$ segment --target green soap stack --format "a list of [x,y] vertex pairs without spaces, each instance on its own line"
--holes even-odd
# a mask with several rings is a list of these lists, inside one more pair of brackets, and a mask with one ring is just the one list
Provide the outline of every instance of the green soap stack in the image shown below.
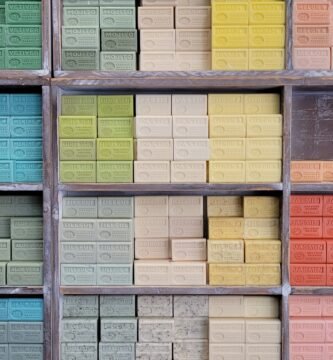
[[137,69],[137,44],[136,13],[135,0],[63,0],[62,51],[62,70],[93,70],[116,71],[129,71]]
[[60,163],[60,181],[64,183],[133,183],[133,160],[134,156],[133,143],[133,130],[134,100],[132,95],[118,95],[114,96],[106,95],[101,96],[79,95],[70,96],[64,95],[62,99],[62,111],[58,123]]

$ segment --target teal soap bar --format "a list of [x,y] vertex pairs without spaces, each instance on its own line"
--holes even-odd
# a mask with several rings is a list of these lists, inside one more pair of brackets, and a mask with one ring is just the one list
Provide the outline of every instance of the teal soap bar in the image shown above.
[[59,241],[80,241],[82,242],[97,241],[97,225],[96,220],[92,219],[61,219],[59,222]]
[[11,238],[17,240],[38,240],[43,239],[43,217],[16,217],[11,219]]
[[0,139],[0,160],[7,160],[11,159],[11,141],[8,139]]
[[136,308],[135,295],[101,295],[100,298],[100,317],[130,317],[135,316]]
[[5,12],[5,5],[0,5],[0,24],[4,24],[6,23]]
[[133,183],[133,161],[97,161],[97,183]]
[[107,242],[105,241],[118,242],[132,242],[134,237],[134,225],[132,219],[106,219],[102,220],[100,219],[96,221],[97,229],[96,227],[97,236],[97,240]]
[[41,1],[7,1],[5,4],[5,10],[6,24],[41,24]]
[[[15,138],[42,138],[42,116],[14,116],[10,118],[10,137]],[[1,117],[0,120],[1,123]]]
[[62,49],[62,69],[65,70],[98,70],[99,68],[100,56],[99,58],[100,53],[99,50],[91,49]]
[[133,264],[128,265],[124,264],[125,265],[113,264],[97,264],[97,285],[113,286],[122,285],[133,285]]
[[84,27],[66,26],[62,26],[62,48],[68,48],[75,49],[73,48],[84,49],[99,49],[100,40],[99,37],[99,27]]
[[43,322],[8,322],[8,337],[9,343],[14,344],[43,344],[43,326],[44,326]]
[[6,269],[7,263],[5,262],[0,262],[0,286],[2,286],[6,285]]
[[64,264],[92,264],[96,263],[97,259],[97,247],[96,242],[69,242],[61,242],[60,247],[60,262]]
[[102,51],[100,54],[100,69],[107,71],[135,71],[137,68],[137,56],[136,52],[115,52],[117,51],[112,52],[108,52]]
[[42,148],[43,144],[42,139],[10,139],[11,160],[42,160]]
[[38,70],[42,68],[42,48],[29,48],[5,48],[5,65],[6,69],[15,70]]
[[91,95],[63,95],[61,98],[61,114],[68,116],[70,115],[75,116],[79,115],[82,116],[97,116],[97,96]]
[[43,241],[41,240],[12,240],[12,260],[15,261],[42,261],[43,259]]
[[82,265],[72,264],[61,264],[61,284],[67,286],[65,285],[72,286],[88,286],[97,284],[97,269],[95,264],[86,264]]
[[67,7],[63,7],[63,26],[95,27],[99,27],[99,7],[69,7],[65,6]]
[[63,317],[99,317],[99,297],[93,295],[91,296],[63,296],[63,305],[62,307],[63,311]]
[[5,34],[5,41],[6,47],[33,47],[31,48],[37,47],[41,47],[42,43],[42,30],[41,25],[6,25]]
[[110,6],[106,7],[102,6],[100,8],[100,28],[104,28],[127,29],[136,29],[136,7],[115,7]]
[[42,98],[40,94],[11,94],[9,98],[9,107],[10,115],[15,116],[42,116]]
[[6,116],[1,116],[0,119],[0,138],[9,138],[10,136],[10,124],[11,122],[10,117]]
[[62,217],[65,218],[97,218],[98,210],[98,197],[64,197],[62,200]]
[[97,263],[102,264],[112,263],[113,264],[129,264],[133,263],[134,257],[134,243],[114,242],[97,242]]
[[134,218],[134,197],[108,197],[104,196],[98,198],[98,217],[101,218],[119,219],[124,218]]
[[0,48],[2,48],[6,47],[6,25],[0,25]]
[[128,30],[122,29],[115,29],[105,28],[101,30],[101,51],[132,51],[136,52],[138,49],[137,30],[133,30],[129,29]]
[[112,354],[112,359],[115,360],[135,360],[135,344],[133,343],[101,343],[103,342],[99,343],[99,360],[109,360],[110,358],[110,354]]
[[8,343],[8,322],[6,322],[0,321],[0,344],[4,344]]
[[8,302],[8,321],[43,321],[43,310],[44,312],[43,304],[43,300],[35,298],[10,298]]
[[98,98],[98,117],[134,117],[134,99],[133,95],[99,95]]
[[14,169],[13,162],[11,161],[0,161],[0,183],[12,183],[14,180]]
[[0,344],[0,360],[9,360],[9,345],[7,344]]
[[102,6],[108,6],[125,7],[132,7],[136,5],[136,0],[99,0],[99,5]]
[[63,0],[62,4],[63,4],[64,7],[70,6],[73,7],[90,6],[97,6],[99,5],[98,0]]
[[7,285],[14,286],[43,286],[43,262],[35,262],[29,261],[31,262],[12,262],[8,263],[7,268]]
[[93,343],[97,342],[98,320],[97,318],[67,318],[61,320],[61,341],[65,343],[81,343],[79,342]]
[[10,115],[10,109],[9,100],[11,95],[9,94],[0,94],[0,115],[3,116]]
[[137,343],[137,319],[133,318],[101,318],[101,342],[120,343]]
[[43,162],[41,161],[15,161],[14,166],[14,181],[18,183],[41,183],[43,179]]
[[10,237],[10,218],[8,217],[0,217],[0,239],[9,239]]
[[12,360],[25,360],[29,359],[34,360],[43,360],[43,345],[41,344],[9,344],[9,359]]
[[0,321],[7,321],[8,319],[8,299],[0,298]]
[[60,160],[77,161],[75,160],[83,161],[96,160],[96,139],[60,139],[60,147],[59,151],[60,155]]
[[[97,360],[97,356],[98,352],[97,343],[62,343],[61,346],[61,360]],[[111,355],[113,358],[113,354],[108,354]]]
[[0,261],[2,262],[11,260],[11,240],[9,239],[0,239]]

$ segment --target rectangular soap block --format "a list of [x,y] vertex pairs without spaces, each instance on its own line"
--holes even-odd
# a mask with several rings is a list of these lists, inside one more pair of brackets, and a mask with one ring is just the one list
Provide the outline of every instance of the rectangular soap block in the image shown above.
[[87,360],[97,360],[97,355],[98,351],[97,347],[97,343],[62,343],[61,346],[61,356],[63,360],[70,360],[68,359],[78,360],[83,357],[86,357]]
[[200,51],[186,52],[182,52],[176,51],[176,71],[207,71],[211,70],[211,65],[212,61],[211,52],[209,51]]
[[290,264],[290,281],[291,285],[300,286],[326,286],[327,281],[326,280],[326,276],[327,272],[326,269],[326,265],[318,264]]
[[265,218],[245,218],[244,221],[244,239],[249,240],[251,239],[256,240],[264,239],[265,240],[276,240],[280,239],[280,220],[277,218],[273,218],[269,219]]
[[294,13],[293,16],[293,20],[295,24],[330,24],[330,12],[331,8],[329,2],[325,0],[317,1],[313,1],[308,1],[300,2],[295,2],[293,8]]
[[90,342],[97,342],[98,320],[97,318],[69,318],[61,320],[61,341],[64,343],[70,343],[74,342],[78,343],[83,342],[89,343]]
[[209,159],[209,139],[174,139],[174,160],[189,161],[193,160],[200,161]]
[[247,144],[248,139],[242,138],[214,138],[210,140],[210,160],[245,160],[246,157],[248,157]]
[[178,5],[177,2],[177,0],[140,0],[141,6],[157,6],[159,7],[165,5],[171,6],[175,6]]
[[138,317],[173,317],[173,296],[163,296],[157,295],[155,296],[143,295],[137,297],[137,313]]
[[1,237],[0,242],[0,261],[2,262],[11,260],[11,240],[9,239],[2,239]]
[[169,237],[169,218],[165,216],[163,217],[135,217],[135,238],[164,238]]
[[172,97],[172,116],[203,116],[207,115],[207,95],[198,95],[194,94],[190,95],[186,94],[177,95],[173,94]]
[[178,217],[169,217],[169,236],[172,238],[202,238],[204,230],[203,229],[204,225],[203,221],[203,217],[198,216],[194,216],[182,217],[176,216]]
[[209,183],[245,183],[245,161],[209,161]]
[[280,160],[263,160],[259,161],[246,161],[246,182],[251,183],[261,183],[265,182],[272,183],[281,181],[282,173],[282,165]]
[[59,222],[59,240],[62,241],[97,241],[97,221],[93,219],[61,219]]
[[10,139],[11,160],[42,160],[42,145],[43,143],[41,139]]
[[246,159],[251,160],[282,160],[282,138],[278,137],[273,138],[250,138],[246,139]]
[[62,49],[61,65],[63,70],[98,70],[100,61],[100,54],[99,50],[91,49]]
[[226,264],[209,264],[209,285],[226,286],[245,286],[245,266],[241,264],[236,265]]
[[321,238],[323,234],[323,229],[322,231],[323,223],[323,219],[319,217],[292,217],[290,220],[290,237],[293,238],[310,239]]
[[166,6],[152,7],[147,6],[143,7],[138,7],[138,29],[174,29],[174,8],[171,6]]
[[291,342],[296,343],[321,343],[325,342],[325,320],[317,319],[293,319],[288,320],[290,321],[290,336]]
[[169,201],[168,196],[135,196],[135,217],[167,217],[169,213],[168,209],[169,207]]
[[207,258],[206,239],[191,239],[186,238],[186,239],[171,239],[172,251],[172,261],[206,261]]
[[134,280],[135,285],[150,286],[158,286],[171,285],[171,262],[164,260],[138,260],[140,261],[135,261],[134,265],[135,269],[134,273],[135,275],[135,282]]
[[309,48],[304,47],[300,48],[293,48],[293,68],[300,70],[310,70],[314,69],[329,70],[331,67],[331,48]]
[[15,298],[10,298],[8,301],[8,321],[43,321],[43,299]]
[[206,183],[207,179],[207,170],[206,161],[171,161],[171,183]]
[[209,322],[208,317],[189,317],[181,318],[175,317],[174,320],[175,333],[174,333],[176,341],[185,340],[208,340],[208,328]]
[[11,96],[11,94],[1,94],[0,97],[0,112],[1,116],[4,116],[11,115],[10,107],[9,104],[9,100]]
[[139,343],[154,343],[169,342],[173,342],[174,338],[174,319],[170,318],[139,318]]
[[170,183],[170,161],[134,161],[134,177],[135,183]]
[[322,165],[323,165],[321,161],[291,161],[291,182],[299,182],[303,183],[310,182],[321,182],[323,178],[323,170]]
[[179,6],[210,6],[211,4],[210,0],[176,0],[176,5]]
[[207,244],[208,250],[207,248],[208,254],[208,263],[228,264],[240,264],[244,263],[244,252],[245,254],[244,245],[244,240],[209,240]]
[[0,139],[0,159],[3,160],[10,160],[12,155],[11,146],[11,140],[9,139]]
[[209,333],[210,337],[209,340],[211,344],[213,343],[234,344],[245,343],[245,334],[246,330],[245,325],[245,319],[239,319],[209,318]]
[[10,218],[6,217],[0,217],[0,238],[3,239],[9,239],[10,237]]
[[180,6],[178,5],[175,9],[175,27],[178,29],[184,28],[187,29],[204,29],[211,28],[211,6]]
[[215,360],[219,359],[219,357],[223,356],[228,360],[245,360],[246,356],[246,345],[244,344],[221,344],[215,343],[217,344],[210,343],[209,346],[209,355],[210,359]]
[[101,342],[124,343],[136,343],[137,339],[137,318],[127,318],[121,317],[123,318],[102,318],[100,326],[101,338]]
[[103,264],[107,263],[118,264],[132,264],[134,257],[134,243],[112,242],[113,243],[107,242],[98,242],[97,245],[97,263]]
[[247,128],[247,117],[244,115],[210,115],[209,118],[209,138],[245,138],[246,134],[248,137],[249,135]]
[[135,360],[135,347],[136,347],[134,343],[99,343],[99,359],[102,360],[107,360],[110,355],[110,354],[114,354],[111,356],[114,356],[114,360],[120,360],[125,358],[129,360]]
[[249,24],[266,24],[270,25],[281,24],[285,24],[285,20],[286,16],[285,11],[285,3],[281,1],[277,2],[278,1],[268,1],[262,3],[250,2],[249,7]]
[[139,70],[144,71],[174,71],[176,67],[176,51],[168,51],[150,52],[146,51],[140,53],[140,57],[139,61],[140,65]]
[[[24,47],[26,48],[6,48],[4,52],[2,50],[0,53],[0,57],[2,54],[5,58],[5,68],[12,70],[38,70],[42,68],[42,48]],[[1,57],[0,60],[3,64],[4,61]]]
[[76,26],[80,27],[82,26],[91,27],[95,27],[99,26],[99,7],[77,7],[63,6],[63,25],[68,26]]
[[248,115],[265,114],[280,114],[280,94],[244,94],[244,113]]
[[279,264],[246,264],[245,268],[246,272],[246,285],[253,286],[277,286],[281,284],[281,269]]
[[43,218],[36,218],[22,217],[20,218],[11,218],[11,238],[18,240],[28,240],[43,239]]
[[133,138],[113,139],[108,139],[98,138],[97,141],[97,160],[119,161],[128,160],[133,160],[134,156],[133,151]]
[[60,161],[60,181],[66,183],[66,182],[79,183],[96,183],[96,161]]
[[168,343],[137,343],[136,346],[136,358],[140,360],[147,359],[152,359],[155,357],[159,357],[163,360],[172,360],[172,343],[170,342]]
[[98,317],[99,313],[99,300],[98,296],[90,295],[88,296],[67,296],[63,297],[62,309],[62,313],[63,317],[67,317],[71,318],[76,317]]
[[44,325],[43,322],[8,322],[8,342],[11,344],[43,344],[43,329]]
[[135,6],[136,3],[135,0],[99,0],[99,5],[112,6],[121,7],[125,6],[123,7]]
[[134,228],[133,230],[134,223],[132,219],[98,219],[96,226],[97,237],[97,241],[123,242],[132,242],[134,235]]
[[42,197],[34,195],[17,195],[13,196],[0,196],[0,215],[3,216],[12,216],[12,217],[16,216],[20,217],[29,216],[42,216],[43,212]]
[[310,356],[318,359],[319,360],[325,360],[326,358],[326,353],[327,353],[326,349],[329,345],[325,346],[325,344],[301,344],[297,343],[299,344],[291,344],[290,347],[290,360],[294,360],[300,357],[304,358],[306,356]]
[[331,29],[329,25],[321,24],[316,25],[293,25],[293,41],[294,47],[323,48],[330,47],[331,40]]
[[43,261],[43,241],[35,240],[12,240],[12,254],[11,256],[13,261]]
[[267,48],[284,48],[285,44],[285,25],[250,25],[249,28],[249,48],[256,48],[260,49]]
[[246,343],[249,344],[259,343],[262,344],[281,344],[281,320],[277,319],[247,319],[245,323],[246,325]]
[[108,296],[110,295],[100,296],[100,317],[134,317],[135,315],[136,304],[135,300],[135,296],[129,295],[116,295]]
[[[64,0],[63,2],[63,6],[74,6],[78,7],[85,6],[95,6],[99,5],[99,0]],[[111,1],[113,0],[109,0]]]
[[133,137],[133,117],[112,117],[104,118],[98,117],[98,138],[129,138]]
[[230,49],[235,48],[233,49],[249,48],[249,26],[244,26],[234,25],[232,26],[217,26],[213,27],[212,32],[212,49]]
[[186,340],[184,341],[176,341],[173,345],[173,356],[174,360],[180,360],[184,358],[190,358],[194,360],[208,360],[209,354],[209,345],[207,340]]
[[134,100],[133,95],[98,95],[98,117],[132,117],[134,114],[134,106],[133,104]]
[[99,27],[88,27],[66,26],[62,26],[62,48],[66,49],[99,49],[100,38]]
[[322,216],[326,197],[319,195],[292,195],[290,198],[290,215],[294,217],[315,216]]
[[135,6],[131,7],[127,7],[121,6],[123,7],[109,6],[100,6],[99,11],[100,9],[100,28],[105,28],[128,29],[136,29],[136,10]]
[[243,217],[243,198],[239,196],[207,196],[207,207],[208,217]]
[[149,260],[149,259],[153,260],[162,259],[170,259],[170,246],[168,238],[150,238],[152,239],[146,238],[135,238],[135,259]]
[[78,160],[83,161],[87,161],[96,160],[96,139],[60,139],[59,157],[61,161],[76,161]]
[[96,243],[92,242],[62,242],[60,245],[60,263],[65,264],[65,263],[70,264],[92,264],[96,263],[97,259],[97,247]]
[[43,262],[20,262],[11,262],[7,264],[7,285],[16,286],[39,286],[43,285]]
[[184,217],[199,216],[203,216],[203,206],[204,200],[202,196],[169,196],[169,216],[179,216]]
[[144,161],[144,160],[148,161],[155,160],[161,161],[166,160],[173,160],[174,156],[173,139],[165,139],[136,139],[136,156],[137,160]]
[[97,270],[96,265],[92,264],[87,264],[83,265],[77,264],[61,264],[61,284],[65,286],[88,286],[97,284]]
[[333,280],[333,268],[332,264],[327,264],[326,269],[327,276],[326,279],[326,285],[328,286],[332,286]]
[[228,24],[235,25],[233,24],[244,25],[248,25],[249,10],[249,6],[248,1],[244,1],[232,2],[222,2],[216,1],[212,2],[212,25],[221,25]]
[[14,48],[19,47],[26,47],[28,48],[41,47],[42,43],[42,32],[41,25],[6,25],[5,32],[5,39],[6,47],[10,47]]
[[246,347],[246,354],[247,352],[249,358],[255,358],[261,360],[267,359],[268,358],[272,360],[279,360],[281,357],[281,345],[279,344],[247,344]]
[[97,264],[97,285],[113,286],[122,285],[126,285],[128,286],[133,284],[133,264],[126,265],[128,264],[111,264],[113,265],[105,264]]
[[327,239],[328,238],[332,238],[333,234],[333,218],[331,217],[324,217],[323,220],[323,237]]
[[209,239],[213,240],[228,239],[242,239],[244,236],[244,219],[241,217],[210,217],[208,220],[208,225]]
[[290,242],[290,262],[297,264],[297,263],[302,264],[326,264],[326,242],[318,240],[313,241],[309,240],[294,240]]
[[333,170],[332,172],[333,162],[331,161],[324,161],[322,162],[323,176],[323,182],[332,182],[333,180]]
[[117,51],[111,52],[110,51],[106,52],[104,51],[100,53],[100,69],[107,71],[135,71],[137,68],[137,59],[135,51],[130,51],[124,52],[126,51],[118,52]]
[[323,296],[304,296],[294,295],[289,298],[289,312],[291,317],[321,317],[323,308]]
[[244,113],[244,94],[208,94],[208,115],[238,115]]
[[141,51],[175,51],[175,29],[145,29],[140,31],[140,47]]
[[[112,29],[106,28],[101,30],[101,51],[112,51],[119,52],[117,51],[132,52],[136,52],[138,48],[137,39],[138,37],[137,30],[133,29]],[[133,114],[129,115],[133,117]],[[113,115],[116,116],[116,114]]]
[[133,183],[133,161],[97,161],[97,183]]
[[14,173],[13,165],[13,161],[0,161],[0,171],[1,169],[0,176],[0,182],[3,183],[12,183],[14,180],[14,176],[13,171]]
[[75,139],[73,138],[82,139],[95,139],[97,136],[97,123],[96,116],[88,116],[74,115],[69,116],[67,115],[65,116],[59,116],[58,123],[59,138],[64,139],[64,138],[69,139]]
[[172,298],[174,298],[174,318],[193,317],[208,317],[209,313],[209,297],[204,295],[176,295]]
[[247,137],[278,137],[282,136],[282,130],[283,124],[282,115],[276,114],[270,114],[264,115],[261,114],[257,115],[247,115],[246,120],[247,125],[246,130]]
[[62,217],[65,218],[97,218],[97,204],[98,200],[97,197],[64,197],[62,200]]
[[172,127],[173,129],[173,120],[172,116],[152,115],[142,115],[140,116],[136,116],[135,121],[135,137],[138,139],[145,139],[149,138],[153,139],[171,138],[173,137]]
[[[10,133],[10,137],[15,138],[42,138],[42,117],[38,116],[14,116],[10,118],[9,129]],[[0,119],[0,125],[1,123],[1,117]]]
[[132,218],[134,215],[134,197],[107,197],[103,196],[98,198],[98,218]]
[[245,315],[245,300],[244,296],[231,296],[209,296],[209,318],[243,318]]
[[173,138],[208,138],[208,116],[190,116],[188,115],[184,116],[173,116]]
[[249,49],[249,70],[261,70],[265,71],[274,70],[283,70],[285,67],[285,49]]
[[6,275],[7,263],[5,262],[0,262],[0,284],[1,286],[5,286],[6,284]]
[[[61,115],[72,116],[97,116],[97,96],[93,95],[62,95],[61,98]],[[75,126],[75,128],[79,125],[75,123],[72,123],[71,126]],[[90,118],[91,122],[89,124],[91,127],[94,119]],[[88,130],[88,133],[92,132]],[[92,133],[96,134],[96,131]],[[97,137],[95,135],[92,137]],[[80,120],[80,122],[84,120]]]
[[244,299],[245,317],[248,318],[271,318],[271,319],[279,317],[280,309],[280,304],[279,299],[273,296],[245,296]]
[[255,264],[281,264],[281,241],[275,240],[251,240],[249,241],[245,241],[245,262]]
[[38,360],[43,360],[43,352],[44,348],[43,344],[9,344],[9,359],[14,360],[22,360],[30,357],[31,359]]
[[176,29],[176,51],[211,51],[211,29]]
[[153,94],[147,95],[143,94],[139,94],[135,96],[136,102],[136,116],[168,116],[172,115],[172,96],[165,94]]
[[9,299],[0,298],[0,321],[7,321],[8,319],[8,303]]

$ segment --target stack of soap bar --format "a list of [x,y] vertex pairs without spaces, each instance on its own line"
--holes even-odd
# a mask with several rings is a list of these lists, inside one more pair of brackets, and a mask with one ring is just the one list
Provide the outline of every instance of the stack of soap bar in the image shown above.
[[62,48],[62,70],[94,70],[117,71],[127,71],[136,70],[137,35],[136,24],[136,13],[135,0],[109,1],[98,0],[94,1],[79,0],[74,3],[69,0],[63,0],[63,7]]
[[281,322],[279,318],[279,303],[278,298],[266,296],[209,296],[209,359],[262,359],[281,360]]
[[[38,183],[42,182],[42,172],[43,168],[42,157],[42,98],[40,94],[16,93],[10,94],[0,94],[0,101],[1,105],[0,110],[0,183],[3,182],[9,183],[13,182],[20,183]],[[38,4],[38,2],[29,3],[24,1],[23,7],[27,4]],[[14,4],[18,5],[22,3],[8,2],[7,5]]]
[[203,0],[199,2],[195,0],[183,1],[169,0],[157,1],[141,0],[141,7],[138,8],[138,26],[140,30],[140,70],[147,71],[164,71],[177,70],[181,71],[202,70],[211,70],[211,13],[210,0]]
[[[333,182],[333,161],[291,161],[291,181],[295,183],[319,183],[323,182],[326,183]],[[305,139],[305,147],[306,145],[306,140],[309,139]]]
[[133,183],[133,120],[134,108],[132,95],[98,96],[76,95],[72,96],[62,96],[62,102],[61,115],[58,122],[60,157],[60,182],[103,183]]
[[136,157],[134,173],[135,182],[142,183],[181,183],[206,182],[206,161],[209,157],[207,102],[207,95],[136,95],[136,104],[135,132],[136,142]]
[[234,196],[224,197],[208,197],[208,227],[209,234],[208,247],[209,285],[240,286],[275,286],[281,284],[281,272],[280,268],[281,258],[281,250],[279,212],[279,199],[274,197],[238,197]]
[[282,177],[281,161],[282,157],[282,144],[283,124],[280,106],[280,98],[278,94],[208,94],[208,101],[210,149],[209,174],[209,183],[263,183],[280,182]]
[[0,14],[0,69],[21,70],[37,70],[42,68],[42,41],[41,10],[42,6],[41,1],[5,1],[1,1]]
[[204,226],[203,219],[203,197],[195,196],[159,196],[155,197],[135,197],[135,285],[179,285],[206,285],[206,241],[203,237]]
[[41,286],[43,283],[43,221],[42,215],[43,211],[42,201],[41,197],[26,195],[21,196],[0,196],[0,285],[17,286]]
[[78,286],[83,285],[131,285],[133,281],[134,234],[133,225],[133,197],[64,197],[62,205],[62,218],[59,225],[61,280],[62,285]]
[[328,195],[291,195],[290,222],[290,281],[291,285],[302,286],[333,286],[333,197]]
[[242,70],[280,70],[284,69],[285,63],[285,1],[268,1],[241,0],[237,1],[227,0],[223,1],[219,0],[212,0],[212,70],[219,70],[233,71]]

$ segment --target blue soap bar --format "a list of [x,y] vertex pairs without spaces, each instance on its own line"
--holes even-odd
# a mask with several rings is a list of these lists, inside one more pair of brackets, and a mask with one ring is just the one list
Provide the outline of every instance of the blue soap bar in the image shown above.
[[9,102],[10,94],[0,94],[0,116],[5,116],[10,114],[9,109]]
[[4,116],[0,116],[0,138],[9,138],[10,136],[10,117]]
[[8,321],[43,321],[43,300],[41,299],[14,298],[8,300]]
[[10,115],[28,116],[29,115],[42,116],[42,98],[40,94],[11,94],[9,99],[9,103]]
[[21,183],[26,183],[24,182],[33,183],[41,183],[43,180],[43,162],[41,161],[15,161],[14,166],[13,174],[14,182]]
[[7,321],[8,319],[8,299],[0,299],[0,321]]
[[[42,138],[42,116],[12,116],[10,122],[10,136],[13,138]],[[1,136],[1,117],[0,119],[0,138]]]
[[42,160],[42,139],[12,139],[10,141],[11,155],[11,159],[14,160]]
[[10,160],[10,145],[11,147],[10,141],[9,139],[0,139],[0,160]]
[[14,174],[13,161],[0,161],[0,183],[10,183],[14,181]]

